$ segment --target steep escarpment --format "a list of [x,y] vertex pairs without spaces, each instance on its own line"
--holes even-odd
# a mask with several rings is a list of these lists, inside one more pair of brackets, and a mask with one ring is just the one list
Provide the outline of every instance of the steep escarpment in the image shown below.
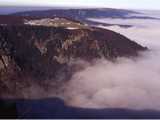
[[36,74],[38,76],[47,74],[52,76],[60,68],[65,65],[72,60],[76,59],[91,60],[104,57],[111,60],[117,57],[126,56],[136,56],[140,50],[144,50],[147,49],[143,47],[123,36],[117,33],[107,30],[97,28],[83,29],[78,29],[70,30],[66,28],[60,28],[40,26],[31,26],[24,25],[20,26],[0,26],[0,39],[7,45],[8,51],[10,56],[20,68],[22,70],[30,72]]
[[129,57],[138,56],[139,51],[147,50],[148,49],[142,46],[120,34],[112,31],[99,28],[91,27],[82,23],[63,18],[59,18],[47,19],[49,18],[42,19],[34,18],[34,19],[26,21],[26,26],[24,21],[20,24],[15,23],[11,24],[1,24],[0,27],[0,92],[0,96],[6,96],[6,93],[13,96],[17,96],[27,98],[25,93],[32,94],[36,94],[31,97],[41,94],[38,88],[38,93],[32,91],[36,91],[35,86],[41,88],[48,89],[48,87],[55,88],[54,91],[56,91],[58,86],[60,86],[69,80],[72,76],[75,71],[83,69],[80,65],[77,65],[77,61],[81,60],[90,62],[102,58],[113,61],[118,57]]

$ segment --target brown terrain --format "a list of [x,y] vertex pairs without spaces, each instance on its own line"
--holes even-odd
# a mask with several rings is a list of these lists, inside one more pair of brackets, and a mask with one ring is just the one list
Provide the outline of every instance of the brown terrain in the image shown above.
[[73,73],[75,69],[70,63],[78,59],[86,61],[91,62],[96,59],[104,58],[113,61],[118,57],[134,57],[139,55],[137,54],[141,51],[147,50],[147,48],[142,46],[120,34],[109,30],[99,28],[91,27],[85,24],[72,20],[65,18],[53,18],[47,19],[26,17],[8,16],[1,16],[0,23],[0,73],[0,82],[1,90],[0,94],[7,92],[11,94],[18,92],[29,84],[29,82],[24,85],[25,81],[29,81],[32,79],[36,82],[41,84],[41,81],[52,79],[56,81],[62,80],[60,81],[65,81],[69,80]]

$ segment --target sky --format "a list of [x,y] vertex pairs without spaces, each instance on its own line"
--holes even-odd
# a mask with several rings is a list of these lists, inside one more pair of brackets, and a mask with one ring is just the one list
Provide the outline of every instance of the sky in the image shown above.
[[0,7],[5,6],[40,6],[59,7],[64,7],[62,6],[69,7],[101,7],[118,8],[122,8],[139,9],[153,9],[160,10],[160,0],[0,0]]

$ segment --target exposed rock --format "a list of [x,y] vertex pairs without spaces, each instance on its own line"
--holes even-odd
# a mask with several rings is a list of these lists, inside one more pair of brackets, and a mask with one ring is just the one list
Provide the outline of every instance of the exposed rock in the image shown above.
[[106,30],[98,28],[91,28],[70,30],[65,28],[59,27],[34,26],[22,25],[18,26],[18,25],[12,26],[0,26],[0,39],[6,42],[7,47],[9,52],[9,56],[14,60],[17,65],[21,70],[21,71],[26,72],[44,79],[46,76],[50,78],[55,76],[59,70],[63,69],[65,71],[69,71],[67,65],[71,60],[76,59],[80,59],[84,60],[91,61],[98,58],[104,57],[107,59],[112,60],[117,57],[126,56],[126,57],[138,55],[138,51],[145,50],[147,49],[143,47],[123,36],[110,30]]

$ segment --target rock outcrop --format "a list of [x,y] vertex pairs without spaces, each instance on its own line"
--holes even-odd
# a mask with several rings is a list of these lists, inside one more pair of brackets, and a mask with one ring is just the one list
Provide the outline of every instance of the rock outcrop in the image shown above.
[[17,66],[23,71],[28,72],[36,76],[45,76],[52,77],[56,75],[59,70],[67,70],[64,69],[71,60],[80,59],[84,60],[91,61],[95,59],[103,57],[107,59],[112,60],[118,57],[125,56],[127,57],[132,56],[137,56],[139,51],[145,50],[147,49],[143,47],[123,36],[110,30],[106,30],[98,28],[92,28],[92,27],[84,29],[73,29],[73,30],[61,27],[51,27],[41,26],[17,25],[7,26],[0,26],[0,35],[1,43],[3,40],[3,45],[6,45],[3,53],[10,56],[11,59],[13,59]]

